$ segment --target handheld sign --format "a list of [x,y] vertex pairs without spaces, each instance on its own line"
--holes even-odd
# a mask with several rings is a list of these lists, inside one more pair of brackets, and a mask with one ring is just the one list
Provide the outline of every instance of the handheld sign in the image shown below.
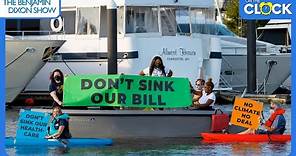
[[163,108],[186,107],[192,104],[192,100],[190,92],[189,80],[186,78],[178,78],[156,77],[147,76],[127,75],[81,75],[77,76],[67,76],[64,81],[64,106],[112,106],[135,107],[150,107]]
[[260,121],[260,116],[261,112],[263,109],[263,104],[253,100],[245,98],[242,98],[236,97],[235,100],[232,113],[231,120],[230,122],[235,125],[248,128],[256,129],[259,127]]
[[21,109],[20,112],[20,114],[18,122],[18,126],[16,136],[16,142],[19,138],[20,140],[29,139],[44,139],[47,133],[47,125],[50,118],[50,115],[46,113],[30,111]]

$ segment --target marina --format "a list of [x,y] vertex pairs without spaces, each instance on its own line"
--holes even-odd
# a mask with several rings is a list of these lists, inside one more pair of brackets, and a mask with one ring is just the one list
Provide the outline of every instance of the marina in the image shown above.
[[[244,143],[235,147],[230,143],[215,144],[210,141],[222,140],[244,142],[260,141],[284,145],[285,149],[274,149],[263,151],[270,144],[262,143],[250,143],[249,146],[257,146],[252,151],[259,154],[282,153],[288,154],[291,150],[291,105],[286,105],[288,100],[273,94],[291,74],[291,50],[289,38],[291,34],[289,26],[284,28],[286,43],[268,43],[264,34],[273,22],[269,23],[265,26],[257,29],[264,32],[256,39],[255,34],[248,33],[246,38],[237,36],[226,27],[217,16],[217,4],[216,0],[204,1],[155,1],[145,0],[141,1],[131,0],[98,1],[94,0],[75,1],[63,0],[61,4],[61,16],[54,19],[22,20],[8,20],[6,42],[6,90],[7,94],[6,99],[6,150],[9,155],[30,153],[33,149],[27,148],[26,145],[45,145],[36,151],[36,155],[51,155],[67,153],[72,154],[77,150],[83,155],[96,153],[130,155],[129,151],[123,152],[119,148],[134,150],[140,145],[145,146],[131,155],[138,155],[150,150],[145,144],[159,146],[161,154],[198,154],[198,150],[208,148],[216,149],[221,153],[225,152],[221,148],[229,148],[228,153],[245,152]],[[219,95],[226,93],[224,100],[231,97],[227,103],[216,100],[215,91]],[[247,21],[247,30],[255,33],[255,22]],[[197,83],[198,77],[206,81],[203,85]],[[166,145],[178,144],[180,146],[166,149]],[[257,127],[267,129],[263,135],[256,135],[262,130]],[[178,148],[183,146],[191,147],[183,151]],[[213,149],[203,153],[207,155],[212,154]],[[85,145],[84,151],[80,151],[82,147],[71,147]],[[35,138],[29,144],[27,140],[31,137]],[[265,114],[269,115],[268,120],[264,119]],[[43,104],[38,97],[45,99]],[[14,76],[15,72],[23,76]],[[30,113],[39,115],[30,117]],[[111,149],[111,153],[104,152]],[[162,144],[167,141],[171,143]]]

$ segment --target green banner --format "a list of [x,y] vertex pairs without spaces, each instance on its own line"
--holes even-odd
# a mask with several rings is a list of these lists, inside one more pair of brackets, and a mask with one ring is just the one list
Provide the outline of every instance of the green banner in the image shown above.
[[127,75],[79,75],[75,76],[66,76],[64,83],[64,106],[112,106],[135,107],[144,107],[165,108],[186,107],[192,105],[192,100],[190,92],[189,81],[187,78],[178,78],[156,77],[147,76]]

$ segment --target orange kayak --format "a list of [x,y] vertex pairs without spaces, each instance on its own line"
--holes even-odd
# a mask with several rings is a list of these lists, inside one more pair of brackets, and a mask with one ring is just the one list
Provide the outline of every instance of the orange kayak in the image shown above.
[[204,141],[209,142],[271,142],[286,142],[291,140],[291,135],[287,135],[265,134],[230,134],[212,133],[201,133],[201,135]]

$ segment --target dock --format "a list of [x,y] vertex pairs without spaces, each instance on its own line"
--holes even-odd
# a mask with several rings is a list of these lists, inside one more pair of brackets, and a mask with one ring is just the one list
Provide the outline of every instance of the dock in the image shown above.
[[[291,104],[291,95],[289,94],[268,94],[270,95],[264,94],[245,94],[243,97],[246,98],[248,98],[265,103],[268,103],[269,98],[270,99],[274,101],[275,103],[282,104]],[[242,93],[236,92],[219,92],[218,94],[217,92],[217,96],[220,100],[220,103],[233,103],[236,96],[242,97],[242,95]]]

